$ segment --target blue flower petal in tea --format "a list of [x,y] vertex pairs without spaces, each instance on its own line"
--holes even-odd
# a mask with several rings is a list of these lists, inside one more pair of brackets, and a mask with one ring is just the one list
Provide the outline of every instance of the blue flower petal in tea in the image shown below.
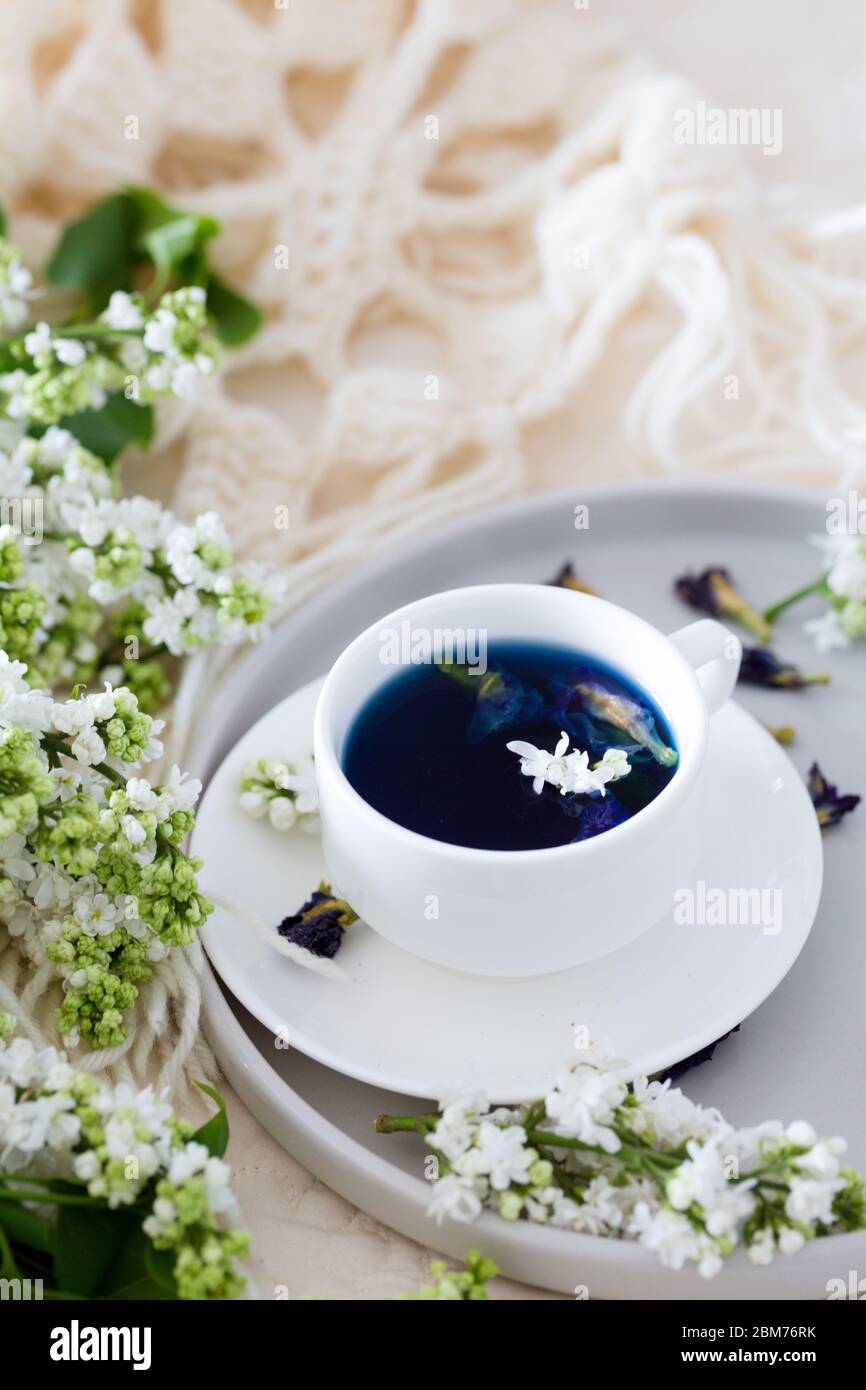
[[834,826],[847,814],[854,810],[862,798],[856,794],[839,794],[836,786],[828,782],[821,771],[816,761],[809,770],[807,781],[808,790],[816,810],[819,823],[822,829]]
[[282,937],[320,957],[333,958],[341,946],[345,927],[357,920],[357,915],[345,900],[333,897],[330,884],[321,882],[317,891],[313,892],[298,912],[286,917],[276,928]]
[[572,843],[584,841],[610,830],[628,819],[628,812],[612,795],[601,801],[591,801],[576,812],[572,807],[568,807],[568,814],[579,814],[578,832],[573,838]]
[[544,701],[540,692],[527,685],[517,677],[505,670],[491,669],[482,674],[474,673],[468,665],[450,662],[440,662],[437,667],[441,672],[475,697],[475,706],[467,735],[469,743],[478,742],[497,729],[536,718],[543,709]]

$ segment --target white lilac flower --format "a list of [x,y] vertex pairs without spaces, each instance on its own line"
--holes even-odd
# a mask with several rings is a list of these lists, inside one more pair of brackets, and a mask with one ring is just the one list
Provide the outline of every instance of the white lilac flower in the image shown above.
[[54,706],[52,698],[45,692],[31,689],[25,679],[26,665],[22,662],[11,661],[5,651],[0,650],[0,727],[10,728],[15,726],[31,730],[46,730],[50,724]]
[[14,833],[0,842],[0,874],[19,885],[32,882],[36,876],[35,857],[27,847],[26,837],[19,833]]
[[[248,1250],[244,1233],[224,1229],[219,1219],[234,1213],[234,1202],[228,1185],[229,1169],[221,1160],[197,1153],[201,1145],[184,1146],[178,1125],[164,1096],[122,1085],[111,1088],[43,1053],[31,1057],[29,1085],[40,1094],[16,1095],[14,1085],[0,1084],[0,1162],[18,1170],[25,1164],[51,1176],[69,1174],[85,1184],[89,1193],[112,1209],[133,1205],[151,1180],[157,1180],[151,1199],[151,1214],[141,1223],[146,1235],[175,1257],[174,1272],[181,1298],[233,1297],[243,1285],[231,1262]],[[169,1177],[176,1156],[191,1147],[195,1157],[190,1178],[174,1182]],[[10,1061],[0,1054],[0,1075]],[[80,1121],[87,1114],[86,1132]]]
[[819,618],[807,620],[803,625],[804,631],[812,637],[818,650],[824,652],[846,649],[851,645],[851,641],[845,630],[840,615],[836,610],[830,608]]
[[74,915],[84,932],[91,936],[105,935],[113,931],[121,915],[116,903],[105,893],[97,892],[92,895],[86,894],[78,898],[74,907]]
[[[630,1238],[675,1270],[694,1263],[702,1277],[712,1278],[742,1240],[753,1263],[769,1264],[777,1251],[794,1255],[808,1239],[834,1231],[866,1228],[866,1184],[858,1174],[838,1167],[844,1141],[820,1139],[811,1126],[799,1121],[785,1129],[777,1120],[735,1132],[716,1111],[693,1105],[667,1084],[639,1082],[631,1089],[623,1083],[624,1065],[598,1060],[578,1063],[543,1100],[489,1110],[481,1096],[454,1097],[441,1107],[441,1118],[432,1128],[424,1115],[413,1125],[383,1117],[381,1132],[398,1132],[415,1126],[439,1161],[441,1176],[435,1184],[431,1211],[439,1219],[474,1220],[486,1206],[507,1221],[523,1219],[596,1236]],[[542,1131],[543,1157],[527,1144]]]
[[749,1260],[754,1264],[760,1266],[765,1266],[772,1263],[776,1248],[774,1233],[771,1229],[763,1228],[755,1233],[747,1251]]
[[591,1180],[584,1192],[582,1201],[579,1205],[573,1202],[566,1202],[561,1193],[557,1192],[551,1224],[571,1226],[575,1230],[594,1235],[604,1235],[621,1231],[625,1218],[625,1206],[622,1199],[623,1188],[613,1188],[606,1176],[600,1175]]
[[294,794],[294,800],[297,811],[301,816],[318,812],[318,799],[314,759],[310,756],[298,760],[282,775],[281,787]]
[[72,756],[86,765],[93,765],[103,762],[106,757],[106,747],[101,737],[92,727],[84,730],[73,740],[70,749]]
[[30,1088],[44,1066],[45,1057],[39,1054],[30,1040],[17,1037],[0,1049],[0,1078],[8,1080],[22,1090]]
[[38,864],[34,878],[29,887],[28,892],[36,909],[41,913],[63,912],[72,900],[76,883],[64,870],[53,865]]
[[567,773],[565,754],[570,740],[568,733],[562,732],[553,753],[540,749],[525,741],[517,740],[507,743],[506,748],[521,758],[520,773],[533,779],[533,790],[537,795],[541,794],[545,783],[561,786]]
[[638,1077],[633,1084],[634,1095],[639,1104],[625,1115],[627,1125],[633,1132],[650,1140],[654,1139],[674,1147],[682,1147],[688,1138],[709,1139],[722,1127],[727,1128],[718,1110],[704,1108],[691,1101],[680,1089],[672,1086],[670,1081],[650,1081],[645,1077]]
[[31,1153],[42,1148],[57,1149],[67,1149],[77,1142],[81,1127],[80,1118],[71,1112],[75,1109],[75,1100],[71,1095],[55,1094],[20,1101],[17,1108],[17,1117],[21,1128],[13,1141],[16,1148],[25,1153]]
[[13,332],[21,328],[29,316],[29,301],[36,296],[31,273],[23,264],[16,248],[4,238],[0,238],[0,328],[7,332]]
[[216,571],[224,568],[232,560],[227,532],[218,514],[211,512],[200,515],[192,526],[175,526],[166,539],[165,548],[166,559],[178,581],[185,585],[193,584],[203,587],[212,587]]
[[785,600],[772,611],[779,612],[808,593],[817,592],[827,600],[829,605],[824,614],[805,623],[804,628],[813,638],[821,651],[847,648],[856,639],[866,634],[866,540],[856,535],[822,535],[809,538],[824,553],[824,572],[819,581]]
[[92,728],[95,720],[95,715],[92,705],[85,699],[71,699],[64,702],[54,704],[52,714],[52,722],[55,728],[64,734],[73,735],[78,735]]
[[298,815],[295,805],[291,799],[284,797],[274,797],[267,806],[267,813],[271,824],[275,829],[283,831],[290,829],[297,821]]
[[269,759],[246,762],[241,776],[239,803],[242,810],[256,820],[267,816],[275,829],[286,830],[299,823],[304,830],[311,831],[318,828],[318,800],[315,775],[315,765],[312,756],[305,756],[291,762]]
[[844,1139],[838,1138],[815,1140],[808,1152],[796,1158],[793,1163],[800,1171],[814,1178],[827,1179],[836,1177],[840,1169],[839,1156],[845,1152],[847,1146]]
[[171,391],[180,399],[192,399],[196,396],[202,380],[202,375],[194,361],[186,361],[175,367],[172,371],[170,377]]
[[123,291],[117,290],[111,294],[108,305],[100,316],[100,320],[114,328],[122,330],[140,328],[143,323],[143,317],[142,310],[138,302],[129,294]]
[[576,749],[568,753],[569,735],[563,730],[552,754],[522,740],[511,741],[505,747],[521,758],[520,774],[533,778],[533,791],[540,796],[545,784],[559,788],[561,794],[589,794],[597,792],[604,796],[607,783],[625,777],[631,770],[625,751],[621,749],[609,749],[601,760],[590,769],[588,752]]
[[725,1156],[720,1147],[720,1139],[701,1144],[689,1139],[686,1148],[688,1158],[678,1168],[667,1184],[666,1191],[669,1202],[676,1210],[687,1211],[694,1203],[708,1209],[714,1204],[717,1194],[726,1187]]
[[535,1151],[526,1147],[526,1133],[520,1126],[502,1127],[482,1119],[475,1135],[474,1144],[455,1160],[454,1168],[460,1175],[473,1178],[486,1177],[492,1189],[502,1192],[514,1183],[522,1184],[529,1182],[529,1170],[538,1156]]
[[93,712],[94,719],[98,721],[105,721],[113,718],[116,710],[116,697],[110,683],[106,682],[103,691],[86,696],[86,700]]
[[174,337],[178,321],[174,313],[166,309],[157,309],[148,322],[144,331],[144,345],[149,351],[163,355],[170,353],[174,348]]
[[790,1256],[798,1253],[805,1246],[805,1238],[802,1232],[792,1227],[783,1227],[778,1234],[778,1246],[781,1253]]
[[576,1138],[585,1143],[598,1145],[608,1153],[616,1153],[622,1142],[610,1126],[614,1122],[616,1109],[621,1105],[626,1093],[625,1083],[614,1073],[609,1073],[587,1065],[580,1065],[559,1074],[553,1090],[545,1097],[545,1110],[556,1132],[562,1136]]
[[81,364],[87,356],[85,345],[77,339],[54,338],[53,343],[53,349],[58,361],[67,366],[76,366]]
[[835,1196],[845,1185],[841,1179],[826,1180],[794,1177],[789,1182],[789,1192],[785,1201],[785,1213],[792,1221],[812,1224],[816,1222],[825,1225],[832,1225],[834,1221],[832,1206]]
[[755,1183],[751,1180],[734,1185],[730,1183],[719,1187],[712,1195],[704,1210],[704,1217],[707,1233],[714,1237],[724,1237],[734,1241],[743,1223],[753,1215],[756,1205],[756,1200],[752,1194]]
[[255,819],[261,818],[267,815],[270,802],[263,791],[243,791],[239,798],[239,806],[244,810],[246,814]]
[[[127,1038],[124,1017],[138,995],[137,981],[146,980],[171,946],[190,944],[212,908],[197,888],[195,865],[178,846],[193,822],[190,813],[201,786],[174,767],[164,788],[154,787],[136,772],[140,764],[160,755],[162,722],[142,712],[135,695],[124,686],[108,687],[90,696],[49,703],[49,728],[45,733],[17,724],[0,729],[6,791],[0,799],[0,917],[22,951],[37,967],[49,963],[66,986],[57,1014],[61,1036],[71,1042],[80,1036],[96,1048],[118,1045]],[[17,700],[20,669],[2,662],[3,679]],[[50,768],[49,753],[62,764]]]
[[24,346],[26,351],[39,366],[43,360],[50,360],[52,344],[51,331],[47,322],[41,321],[29,332],[24,336]]
[[619,780],[629,775],[631,768],[626,750],[622,748],[609,748],[605,753],[602,759],[594,765],[594,771],[599,775],[605,776],[607,780],[613,781]]
[[203,1170],[210,1156],[209,1151],[205,1145],[195,1142],[189,1142],[180,1150],[172,1155],[168,1171],[170,1182],[182,1182],[199,1173]]
[[605,795],[605,779],[594,772],[589,765],[589,754],[584,750],[575,749],[565,758],[565,773],[560,784],[560,794],[588,794],[598,791]]
[[121,829],[124,836],[129,843],[137,848],[147,842],[148,836],[145,828],[133,815],[128,815],[121,818]]
[[426,1212],[439,1224],[446,1218],[463,1223],[470,1223],[477,1219],[482,1209],[482,1197],[479,1191],[479,1184],[474,1180],[449,1173],[434,1183],[430,1202]]
[[127,801],[133,810],[145,812],[155,810],[157,803],[157,794],[152,786],[145,778],[130,778],[127,782],[125,793]]
[[644,1202],[638,1202],[629,1222],[629,1233],[635,1236],[642,1247],[658,1256],[662,1264],[675,1270],[682,1269],[687,1262],[695,1259],[698,1246],[697,1232],[687,1217],[674,1211],[659,1207],[654,1208]]
[[440,1117],[430,1137],[430,1145],[452,1162],[461,1156],[470,1146],[477,1128],[480,1115],[486,1110],[486,1099],[480,1092],[466,1091],[456,1093],[440,1101]]
[[832,564],[826,576],[827,585],[833,593],[844,599],[860,603],[866,602],[866,542],[854,536],[839,538]]

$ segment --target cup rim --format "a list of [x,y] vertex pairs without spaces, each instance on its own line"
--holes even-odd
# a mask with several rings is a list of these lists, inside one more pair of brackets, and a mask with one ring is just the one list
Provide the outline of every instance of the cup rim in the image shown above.
[[[317,701],[314,718],[314,750],[317,781],[326,774],[356,811],[404,845],[460,863],[479,862],[491,867],[507,863],[529,864],[558,862],[572,856],[603,858],[660,822],[662,816],[669,816],[690,792],[703,761],[708,738],[709,713],[694,669],[665,633],[631,611],[598,596],[533,583],[495,583],[442,590],[407,603],[371,623],[343,649],[326,676]],[[327,724],[343,673],[385,625],[395,625],[438,601],[476,598],[485,591],[530,596],[534,602],[557,603],[564,599],[574,612],[574,604],[600,608],[643,630],[662,645],[681,670],[698,716],[694,741],[677,765],[676,774],[652,801],[629,819],[590,839],[555,846],[527,849],[494,849],[465,846],[421,834],[384,815],[363,798],[345,775]]]

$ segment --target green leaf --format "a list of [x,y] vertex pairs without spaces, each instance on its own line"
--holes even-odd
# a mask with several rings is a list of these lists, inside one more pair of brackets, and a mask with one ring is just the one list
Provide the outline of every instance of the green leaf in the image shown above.
[[207,284],[207,306],[220,340],[228,346],[236,346],[246,341],[258,331],[262,322],[262,313],[255,304],[228,286],[216,275],[212,273]]
[[100,1300],[123,1301],[135,1300],[158,1301],[176,1298],[176,1291],[168,1290],[153,1277],[148,1268],[148,1258],[154,1251],[151,1241],[146,1237],[139,1224],[133,1223],[126,1240],[98,1288],[97,1295]]
[[48,1221],[34,1213],[21,1203],[5,1199],[0,1201],[0,1226],[13,1243],[25,1245],[35,1250],[49,1252],[53,1248],[51,1227]]
[[136,214],[135,249],[149,257],[156,269],[156,283],[160,291],[183,262],[194,257],[204,258],[204,249],[207,242],[220,231],[220,223],[214,218],[173,208],[151,190],[142,188],[130,188],[127,193]]
[[110,196],[64,230],[46,271],[50,280],[56,285],[84,290],[90,299],[83,311],[88,318],[100,312],[114,289],[130,289],[136,266],[150,261],[154,268],[154,278],[146,293],[151,302],[172,283],[203,285],[207,289],[209,311],[220,340],[233,347],[247,341],[259,328],[263,318],[257,307],[209,270],[208,243],[222,228],[214,217],[174,208],[150,188],[131,187],[123,192]]
[[204,1145],[213,1156],[221,1157],[226,1153],[229,1137],[229,1127],[224,1099],[217,1091],[200,1081],[195,1084],[216,1103],[218,1111],[194,1133],[193,1140]]
[[177,1285],[174,1274],[175,1252],[168,1250],[157,1250],[149,1241],[145,1254],[145,1268],[152,1281],[163,1291],[163,1295],[177,1298]]
[[87,290],[94,299],[106,301],[113,289],[129,288],[133,259],[133,240],[135,232],[135,208],[127,194],[121,193],[111,196],[97,205],[81,218],[65,227],[47,267],[47,278],[57,286]]
[[195,250],[199,235],[199,219],[191,215],[186,215],[167,222],[155,228],[141,238],[141,244],[148,252],[156,267],[167,276],[175,264],[187,257]]
[[15,1259],[11,1244],[2,1226],[0,1226],[0,1277],[10,1279],[18,1277],[19,1272]]
[[54,1267],[55,1281],[59,1286],[84,1297],[90,1297],[99,1286],[137,1223],[135,1217],[121,1211],[113,1211],[103,1208],[90,1210],[73,1207],[62,1207],[59,1212],[55,1232],[55,1256]]
[[0,236],[5,236],[7,229],[7,220],[5,210],[0,204]]
[[97,410],[87,410],[73,416],[64,417],[59,423],[76,437],[83,446],[109,463],[130,443],[144,449],[151,443],[154,427],[152,406],[137,404],[120,392],[109,397],[104,406]]

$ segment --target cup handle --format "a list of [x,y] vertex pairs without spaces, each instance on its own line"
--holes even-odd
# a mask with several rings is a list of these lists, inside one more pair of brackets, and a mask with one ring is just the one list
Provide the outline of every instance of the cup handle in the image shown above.
[[708,618],[693,623],[670,634],[668,640],[674,644],[694,670],[705,696],[710,715],[716,712],[733,693],[737,682],[742,656],[742,644],[737,636],[716,620]]

